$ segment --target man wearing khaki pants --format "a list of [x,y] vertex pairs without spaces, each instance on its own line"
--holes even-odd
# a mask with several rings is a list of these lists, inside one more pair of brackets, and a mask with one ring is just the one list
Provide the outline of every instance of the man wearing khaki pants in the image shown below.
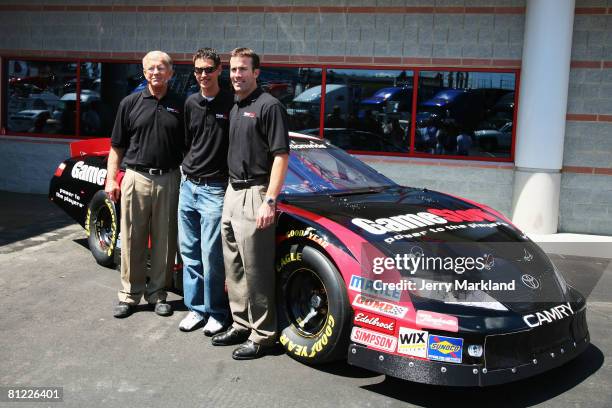
[[276,343],[275,276],[274,262],[275,242],[274,222],[275,218],[276,200],[284,181],[288,163],[289,146],[287,113],[280,102],[257,86],[257,78],[259,74],[259,57],[250,49],[238,48],[232,51],[230,61],[230,78],[238,100],[230,113],[230,133],[228,162],[230,181],[225,197],[222,219],[222,239],[229,301],[234,323],[230,329],[213,337],[212,344],[217,346],[241,344],[233,351],[232,358],[239,360],[262,357]]
[[[108,170],[105,191],[115,203],[121,197],[121,277],[122,289],[118,292],[119,301],[114,308],[114,316],[120,318],[129,316],[144,295],[146,301],[155,306],[154,310],[158,315],[167,316],[172,313],[171,306],[166,303],[165,283],[174,261],[176,250],[178,193],[180,178],[179,167],[184,149],[184,131],[182,115],[183,101],[168,90],[168,82],[173,75],[172,61],[166,52],[151,51],[143,59],[143,72],[148,83],[147,88],[124,98],[119,106],[111,138],[111,149],[108,160]],[[116,181],[116,175],[122,159],[127,169],[120,188]],[[149,235],[151,244],[151,269],[147,276],[146,259]]]

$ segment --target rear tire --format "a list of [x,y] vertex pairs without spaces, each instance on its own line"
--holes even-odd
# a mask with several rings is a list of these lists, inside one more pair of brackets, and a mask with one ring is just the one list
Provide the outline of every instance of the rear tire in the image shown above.
[[351,328],[351,310],[348,304],[348,297],[343,279],[331,261],[318,250],[310,246],[294,245],[280,252],[277,265],[277,295],[280,342],[291,357],[306,364],[320,364],[346,358],[349,340],[349,332]]
[[105,192],[102,190],[96,193],[89,204],[85,224],[85,228],[88,235],[88,242],[90,251],[98,264],[108,267],[114,267],[117,238],[119,233],[119,221],[115,203],[110,200]]

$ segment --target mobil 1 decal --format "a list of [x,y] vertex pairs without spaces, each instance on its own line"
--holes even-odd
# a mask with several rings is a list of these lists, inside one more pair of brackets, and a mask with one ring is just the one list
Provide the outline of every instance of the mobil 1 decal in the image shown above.
[[427,354],[428,359],[433,360],[454,363],[461,363],[462,361],[463,339],[436,335],[431,334],[428,339]]
[[455,210],[431,208],[415,213],[407,213],[374,219],[356,218],[351,219],[352,224],[371,234],[383,236],[385,242],[389,244],[399,240],[428,236],[437,233],[456,230],[478,228],[494,228],[498,226],[510,226],[505,222],[501,221],[489,213],[479,208],[474,208],[462,210]]

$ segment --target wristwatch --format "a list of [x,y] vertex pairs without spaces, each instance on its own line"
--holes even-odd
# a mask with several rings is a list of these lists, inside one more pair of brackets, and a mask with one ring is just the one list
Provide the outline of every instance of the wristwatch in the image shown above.
[[276,203],[276,199],[271,197],[265,197],[265,203],[270,206],[274,206]]

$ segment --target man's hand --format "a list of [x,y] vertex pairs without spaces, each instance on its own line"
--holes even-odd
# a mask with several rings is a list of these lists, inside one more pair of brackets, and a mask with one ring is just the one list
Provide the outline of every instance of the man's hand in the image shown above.
[[263,202],[260,206],[257,212],[256,227],[259,229],[263,229],[268,227],[274,223],[275,217],[275,205],[270,205],[265,202]]
[[107,180],[105,186],[105,191],[109,197],[111,201],[116,202],[118,202],[120,198],[121,193],[119,184],[113,179],[107,178]]

